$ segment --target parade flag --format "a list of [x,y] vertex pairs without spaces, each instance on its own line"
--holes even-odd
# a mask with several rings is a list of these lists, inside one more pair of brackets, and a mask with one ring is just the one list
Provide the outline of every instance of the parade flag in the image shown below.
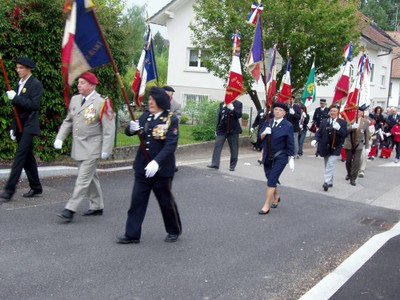
[[243,83],[241,67],[240,62],[240,34],[232,34],[233,45],[232,64],[230,69],[228,85],[227,84],[225,99],[224,101],[226,105],[231,103],[236,100],[239,96],[243,94],[244,90]]
[[248,71],[256,81],[257,82],[259,81],[261,74],[261,65],[263,61],[262,52],[263,54],[263,49],[261,31],[261,18],[258,18],[256,27],[252,46],[246,65]]
[[263,8],[263,4],[258,4],[255,2],[254,1],[251,7],[251,11],[249,15],[246,20],[247,20],[247,23],[254,25],[257,23],[259,14],[261,13],[264,7]]
[[302,103],[307,107],[316,101],[316,93],[315,74],[315,60],[313,63],[306,83],[304,89],[302,96]]
[[366,53],[362,56],[364,56],[364,60],[362,72],[362,76],[360,86],[360,94],[358,106],[364,108],[364,109],[369,107],[371,103],[370,100],[370,91],[371,71],[371,66],[367,53]]
[[269,72],[268,73],[266,86],[267,94],[267,102],[270,107],[273,103],[273,99],[276,94],[276,66],[276,59],[277,45],[274,45],[272,49],[271,50],[271,64],[269,68]]
[[352,52],[353,45],[354,44],[350,43],[344,48],[344,53],[345,61],[342,67],[342,70],[341,75],[336,85],[333,99],[332,104],[339,102],[342,104],[341,102],[347,98],[349,90],[350,74],[350,64]]
[[278,95],[278,102],[284,102],[289,99],[290,99],[292,95],[291,86],[290,67],[291,69],[291,59],[289,56],[287,63],[286,69],[282,79],[281,87],[280,91]]
[[134,100],[138,108],[140,108],[145,92],[146,85],[150,82],[154,80],[158,80],[158,75],[153,45],[152,34],[149,26],[147,35],[143,49],[140,57],[132,84],[131,88],[134,93]]
[[83,73],[97,67],[112,62],[108,54],[106,45],[96,21],[96,17],[94,14],[94,2],[87,0],[70,0],[65,3],[64,8],[68,15],[66,22],[64,34],[62,42],[62,71],[64,82],[64,93],[66,105],[68,107],[69,99],[69,89],[76,78]]
[[342,117],[348,122],[352,122],[355,118],[357,110],[357,103],[360,87],[361,74],[358,74],[351,87],[347,100],[341,113]]

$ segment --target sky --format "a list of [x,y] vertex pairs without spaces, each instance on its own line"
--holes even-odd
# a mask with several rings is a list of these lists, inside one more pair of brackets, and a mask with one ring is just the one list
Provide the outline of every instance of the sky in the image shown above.
[[[132,5],[136,5],[140,6],[147,5],[147,12],[149,16],[150,17],[154,15],[156,13],[162,8],[166,5],[172,1],[170,0],[126,0],[127,7],[131,7]],[[161,35],[165,38],[168,38],[166,27],[151,24],[151,28],[153,35],[158,31],[159,31]]]

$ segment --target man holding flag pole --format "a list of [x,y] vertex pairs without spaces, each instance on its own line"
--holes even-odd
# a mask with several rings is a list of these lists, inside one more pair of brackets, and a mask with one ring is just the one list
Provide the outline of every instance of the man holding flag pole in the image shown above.
[[225,141],[227,139],[230,149],[230,161],[229,170],[234,171],[238,161],[239,141],[239,135],[242,131],[239,121],[242,115],[242,103],[236,99],[244,92],[241,68],[239,59],[240,53],[240,35],[236,33],[232,35],[233,45],[232,65],[229,75],[229,81],[226,90],[225,101],[220,103],[220,104],[216,129],[216,139],[211,164],[206,167],[219,170],[221,152]]

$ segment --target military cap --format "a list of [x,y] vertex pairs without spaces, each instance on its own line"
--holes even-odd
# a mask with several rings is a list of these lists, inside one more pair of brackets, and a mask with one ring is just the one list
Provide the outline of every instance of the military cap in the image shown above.
[[275,102],[273,105],[273,110],[276,106],[277,107],[284,109],[286,113],[289,111],[288,106],[283,102]]
[[90,83],[96,85],[100,82],[98,80],[96,76],[96,75],[90,72],[86,72],[82,74],[78,77],[84,79]]
[[33,69],[35,67],[35,63],[28,57],[20,57],[15,60],[15,62],[18,64],[20,64],[26,67]]
[[163,89],[166,91],[175,92],[175,91],[172,87],[168,86],[164,86]]
[[153,98],[155,100],[158,107],[164,110],[166,110],[170,109],[170,98],[164,89],[162,88],[157,87],[153,86],[150,90],[149,93]]

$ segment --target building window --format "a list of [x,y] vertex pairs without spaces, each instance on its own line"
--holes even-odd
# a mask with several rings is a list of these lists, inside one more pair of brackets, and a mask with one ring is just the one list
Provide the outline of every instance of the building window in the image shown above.
[[209,100],[209,96],[208,95],[190,94],[185,94],[183,95],[184,99],[184,102],[185,106],[190,102],[194,102],[196,103],[204,101],[208,101]]
[[206,50],[194,49],[189,49],[189,67],[201,68],[205,68],[204,61],[207,56],[207,52]]
[[386,83],[386,73],[387,69],[386,67],[382,67],[381,83],[381,87],[384,88]]
[[374,73],[375,64],[371,63],[370,62],[371,67],[370,76],[370,82],[373,83]]

